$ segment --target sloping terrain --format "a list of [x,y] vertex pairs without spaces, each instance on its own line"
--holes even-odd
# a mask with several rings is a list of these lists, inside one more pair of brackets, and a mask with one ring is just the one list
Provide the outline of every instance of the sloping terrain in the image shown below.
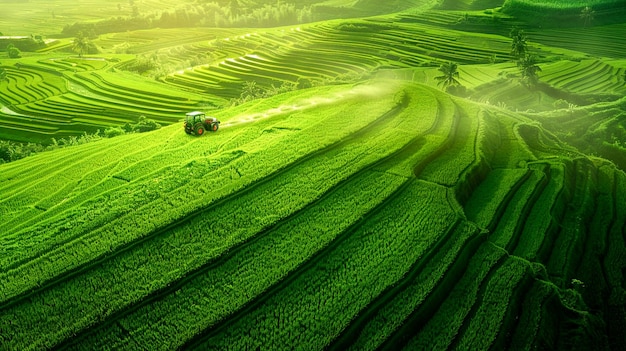
[[2,254],[0,334],[6,349],[130,349],[294,349],[390,349],[432,347],[439,349],[531,348],[570,349],[573,343],[604,347],[625,342],[613,323],[624,322],[624,244],[626,175],[604,160],[587,158],[543,131],[536,123],[513,113],[465,102],[425,86],[389,81],[373,81],[363,85],[310,89],[223,111],[224,128],[203,138],[189,138],[177,125],[147,134],[130,135],[35,156],[1,166],[0,236]]
[[[626,52],[622,22],[595,27],[538,29],[493,8],[502,4],[491,0],[443,1],[435,8],[423,1],[298,1],[297,5],[351,17],[390,14],[270,28],[167,28],[108,33],[95,40],[102,54],[77,57],[53,49],[1,63],[7,78],[0,82],[0,139],[40,143],[131,122],[144,115],[166,125],[157,131],[124,135],[42,153],[0,165],[0,350],[532,350],[626,350]],[[541,71],[535,85],[521,79],[508,34],[514,24],[527,31],[529,52],[538,55]],[[198,137],[185,134],[180,119],[190,110],[205,110],[222,121],[219,131]],[[460,88],[446,90],[436,85],[441,62],[458,62]],[[131,74],[132,67],[146,58],[158,62],[165,75]],[[258,1],[219,1],[219,5],[252,10]],[[65,4],[64,10],[80,19],[86,14]],[[165,8],[169,0],[143,2]]]
[[[25,142],[35,140],[43,142],[87,132],[92,133],[110,126],[136,121],[142,115],[164,124],[177,123],[184,111],[199,109],[216,109],[241,96],[245,83],[253,81],[264,92],[285,88],[317,86],[355,80],[372,74],[405,72],[402,78],[434,85],[437,65],[452,60],[460,65],[462,84],[474,90],[468,92],[472,99],[495,104],[502,103],[514,109],[542,111],[553,109],[555,100],[563,99],[577,105],[613,100],[624,95],[624,52],[623,23],[595,28],[530,30],[529,50],[540,54],[545,61],[540,79],[547,89],[531,90],[521,87],[516,79],[502,79],[518,73],[510,54],[510,38],[503,34],[518,22],[490,19],[485,23],[485,14],[468,16],[462,12],[438,10],[358,19],[330,21],[273,29],[222,29],[218,30],[188,29],[147,30],[106,35],[97,41],[100,47],[107,48],[111,53],[94,57],[60,57],[53,52],[25,58],[12,65],[5,61],[6,81],[0,83],[0,135],[5,139]],[[123,71],[138,61],[132,54],[113,54],[121,44],[129,53],[155,58],[174,71],[164,74],[154,82]],[[431,72],[425,77],[423,67]],[[577,41],[571,41],[569,35],[577,37]]]

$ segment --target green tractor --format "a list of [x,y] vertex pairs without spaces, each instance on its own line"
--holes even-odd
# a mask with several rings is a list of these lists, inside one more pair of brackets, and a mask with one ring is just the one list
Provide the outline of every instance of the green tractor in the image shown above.
[[220,122],[217,118],[213,117],[207,117],[204,112],[194,111],[186,114],[184,125],[184,129],[187,134],[194,134],[199,136],[203,135],[205,131],[209,130],[214,132],[218,130]]

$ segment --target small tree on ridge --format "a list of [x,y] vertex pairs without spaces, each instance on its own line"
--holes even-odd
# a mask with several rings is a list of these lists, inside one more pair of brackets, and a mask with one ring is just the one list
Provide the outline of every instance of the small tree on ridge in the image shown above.
[[256,81],[245,81],[242,87],[242,90],[240,94],[240,100],[244,102],[247,101],[259,98],[263,96],[263,89],[257,85]]
[[523,58],[527,51],[527,38],[523,30],[518,29],[513,27],[510,34],[513,40],[511,44],[511,55],[517,58]]
[[74,40],[72,49],[79,54],[79,58],[80,56],[81,58],[83,53],[88,52],[89,48],[89,42],[82,31],[78,32],[77,36]]
[[537,83],[538,79],[538,73],[542,71],[540,67],[537,65],[536,56],[528,54],[521,58],[520,58],[518,62],[518,66],[521,72],[522,78],[529,82],[531,84]]
[[458,65],[452,62],[444,62],[438,69],[443,75],[433,78],[438,81],[438,85],[443,85],[444,88],[454,85],[460,85],[460,83],[457,79],[459,76],[459,72],[457,71]]
[[21,56],[21,51],[11,43],[12,44],[8,44],[6,49],[8,54],[9,58],[20,58]]
[[595,12],[590,6],[585,6],[581,11],[580,17],[584,22],[584,26],[587,27],[594,20],[594,16]]

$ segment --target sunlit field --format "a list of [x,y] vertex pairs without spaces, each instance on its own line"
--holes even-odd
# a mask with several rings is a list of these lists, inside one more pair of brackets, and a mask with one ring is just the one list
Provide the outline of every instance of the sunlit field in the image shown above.
[[626,346],[626,7],[623,1],[490,0],[320,1],[29,0],[3,2],[0,12],[0,350],[625,350]]

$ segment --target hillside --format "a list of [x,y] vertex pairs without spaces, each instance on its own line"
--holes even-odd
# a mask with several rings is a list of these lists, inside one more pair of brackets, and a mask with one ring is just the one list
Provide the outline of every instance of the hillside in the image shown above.
[[[0,32],[6,23],[60,34],[63,23],[104,23],[117,12],[139,7],[135,20],[150,15],[143,9],[185,17],[207,7],[237,13],[219,26],[157,27],[105,32],[88,39],[100,52],[72,54],[72,40],[60,36],[56,45],[0,62],[0,156],[18,146],[38,145],[52,149],[0,165],[0,350],[626,350],[626,39],[620,13],[599,12],[597,20],[563,29],[559,24],[540,28],[508,5],[530,12],[561,10],[553,1],[510,0],[418,1],[298,1],[267,4],[255,0],[217,2],[153,0],[119,3],[78,0],[79,7],[60,0],[50,24],[41,1],[31,0],[31,5],[15,3],[0,18]],[[290,8],[326,17],[296,24],[236,27],[247,15]],[[203,110],[222,121],[218,131],[199,136],[185,134],[182,119],[190,111]],[[525,75],[521,59],[511,49],[513,31],[521,30],[538,73],[534,80]],[[124,132],[121,128],[148,117],[163,127],[149,132]],[[440,76],[454,63],[457,74],[448,87]],[[86,139],[81,145],[59,147],[60,138]],[[595,1],[597,8],[617,6],[614,0]],[[579,16],[578,4],[570,4],[568,11]],[[25,23],[28,13],[40,20]],[[117,127],[122,135],[104,134]]]
[[623,230],[626,220],[626,175],[604,160],[587,158],[543,131],[534,121],[503,110],[458,100],[426,86],[386,81],[374,81],[364,84],[311,89],[223,111],[224,126],[217,134],[191,139],[177,125],[144,135],[130,135],[39,155],[2,166],[1,179],[2,316],[3,344],[13,349],[104,347],[167,349],[184,346],[204,349],[293,348],[321,349],[418,347],[421,343],[483,350],[490,345],[522,349],[533,346],[567,350],[573,340],[584,345],[624,342],[611,326],[623,317]]

